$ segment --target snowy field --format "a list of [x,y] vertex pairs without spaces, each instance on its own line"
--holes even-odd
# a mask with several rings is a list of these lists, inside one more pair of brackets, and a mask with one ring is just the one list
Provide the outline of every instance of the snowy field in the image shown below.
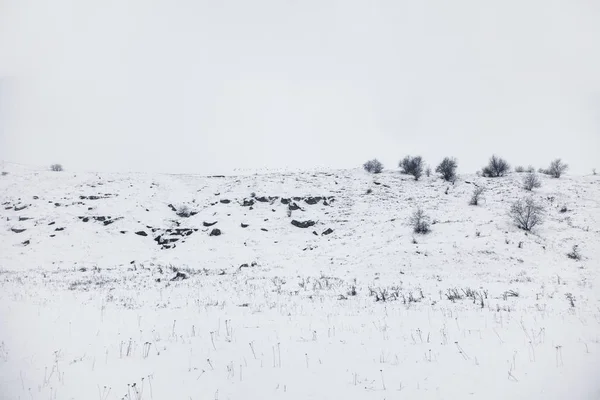
[[[458,399],[600,399],[600,176],[542,177],[543,185],[532,193],[546,208],[545,223],[528,234],[514,226],[507,214],[511,202],[527,194],[521,187],[522,173],[492,180],[464,174],[453,186],[434,176],[416,182],[393,171],[371,176],[360,170],[207,177],[184,175],[107,174],[31,171],[8,165],[0,179],[0,398],[5,399]],[[418,205],[435,221],[429,235],[415,235],[406,220]],[[475,184],[486,186],[485,200],[478,206],[467,205]],[[579,261],[566,256],[577,244],[582,257]]]

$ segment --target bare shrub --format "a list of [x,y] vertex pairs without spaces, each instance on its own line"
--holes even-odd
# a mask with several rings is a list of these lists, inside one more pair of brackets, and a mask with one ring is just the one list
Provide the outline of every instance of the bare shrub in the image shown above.
[[506,175],[510,170],[510,165],[503,159],[494,155],[490,159],[488,165],[483,168],[482,171],[483,176],[488,177],[501,177]]
[[469,205],[477,206],[482,198],[484,193],[485,189],[486,188],[478,186],[474,188],[472,196],[470,200]]
[[414,233],[423,234],[430,232],[430,219],[421,208],[417,208],[409,218],[409,222],[413,228]]
[[525,168],[522,166],[516,166],[515,168],[515,172],[517,173],[521,173],[525,172]]
[[436,167],[435,172],[440,173],[445,181],[453,181],[456,179],[457,159],[449,157],[445,157],[441,163]]
[[535,172],[535,168],[531,165],[529,165],[526,170],[526,172],[531,173]]
[[509,213],[509,215],[519,228],[529,232],[537,225],[541,224],[543,221],[543,216],[544,210],[543,206],[537,203],[532,197],[520,199],[514,202],[511,206]]
[[60,172],[64,170],[62,165],[60,164],[53,164],[50,166],[50,170],[56,172]]
[[430,177],[432,171],[430,166],[427,166],[426,170],[425,172],[427,177]]
[[563,173],[568,169],[568,165],[562,162],[560,158],[553,161],[552,161],[548,169],[547,170],[547,174],[550,175],[555,178],[560,178]]
[[3,176],[7,176],[9,173],[6,171],[2,171],[1,174]]
[[373,159],[368,161],[363,164],[363,167],[367,172],[377,174],[381,173],[383,170],[383,165],[380,161],[376,159]]
[[536,173],[529,173],[523,177],[523,188],[528,191],[531,191],[535,188],[537,188],[541,187],[541,181]]
[[597,175],[596,168],[593,168],[592,171],[593,175]]
[[423,171],[423,161],[421,156],[412,157],[407,155],[403,160],[400,161],[399,166],[401,169],[401,173],[413,176],[417,181],[422,175]]

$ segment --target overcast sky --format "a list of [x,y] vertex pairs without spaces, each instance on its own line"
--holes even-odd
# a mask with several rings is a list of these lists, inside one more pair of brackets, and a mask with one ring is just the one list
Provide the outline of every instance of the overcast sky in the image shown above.
[[572,173],[590,173],[593,167],[600,168],[600,1],[596,0],[362,0],[210,0],[52,0],[0,0],[0,159],[37,165],[61,162],[68,170],[222,173],[238,168],[272,168],[355,167],[376,156],[392,169],[405,154],[422,155],[433,166],[447,155],[459,158],[459,172],[474,172],[495,152],[514,164],[546,165],[552,158],[561,157],[572,166]]

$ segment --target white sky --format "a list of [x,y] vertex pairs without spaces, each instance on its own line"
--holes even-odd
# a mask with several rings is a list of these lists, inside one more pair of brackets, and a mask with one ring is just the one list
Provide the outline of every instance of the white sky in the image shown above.
[[358,167],[368,158],[377,157],[393,168],[405,154],[421,155],[434,166],[446,155],[459,158],[459,172],[474,172],[495,152],[514,164],[546,165],[552,158],[561,157],[572,166],[572,173],[590,173],[593,167],[600,167],[600,0],[410,0],[301,0],[125,0],[0,0],[0,159],[38,165],[60,162],[69,170],[138,171],[221,173],[237,168]]

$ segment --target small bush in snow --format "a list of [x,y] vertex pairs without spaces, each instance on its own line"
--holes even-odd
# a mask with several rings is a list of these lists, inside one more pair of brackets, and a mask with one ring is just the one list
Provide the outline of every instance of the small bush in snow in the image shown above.
[[473,191],[473,193],[469,203],[469,205],[477,206],[483,196],[485,189],[486,188],[477,186]]
[[557,159],[553,161],[552,161],[549,167],[546,171],[548,175],[550,175],[555,178],[560,178],[563,173],[568,169],[568,165],[562,162],[561,159]]
[[510,170],[510,165],[503,159],[494,155],[490,159],[487,166],[482,169],[483,176],[488,177],[501,177],[506,175]]
[[430,219],[424,212],[421,208],[417,208],[409,218],[409,222],[413,228],[414,233],[423,234],[430,232]]
[[427,166],[426,170],[425,172],[427,177],[430,177],[432,171],[430,166]]
[[596,169],[595,168],[593,169],[592,170],[593,175],[597,175]]
[[457,160],[454,158],[447,157],[436,167],[435,171],[441,174],[444,180],[449,181],[454,181],[456,178]]
[[1,175],[4,176],[8,175],[8,172],[6,171],[2,171]]
[[516,166],[515,168],[515,172],[517,173],[521,173],[525,172],[525,168],[522,166]]
[[50,170],[55,172],[59,172],[63,171],[63,168],[61,164],[53,164],[50,166]]
[[543,206],[537,203],[531,196],[527,198],[518,200],[513,203],[509,211],[509,215],[519,228],[530,232],[536,225],[542,224],[544,210]]
[[531,173],[535,172],[535,168],[531,165],[529,165],[526,170],[526,172]]
[[538,188],[541,187],[541,181],[537,175],[538,174],[532,173],[528,173],[523,179],[523,188],[528,191],[532,191],[534,188]]
[[401,169],[401,173],[411,175],[417,180],[422,176],[423,170],[423,162],[422,157],[418,156],[415,157],[407,156],[402,160],[400,161],[399,166]]
[[376,159],[373,159],[368,161],[363,164],[363,167],[367,172],[377,174],[381,173],[383,170],[383,165],[380,161]]
[[578,245],[574,245],[571,252],[567,253],[568,258],[578,261],[581,259],[581,255],[579,251]]

